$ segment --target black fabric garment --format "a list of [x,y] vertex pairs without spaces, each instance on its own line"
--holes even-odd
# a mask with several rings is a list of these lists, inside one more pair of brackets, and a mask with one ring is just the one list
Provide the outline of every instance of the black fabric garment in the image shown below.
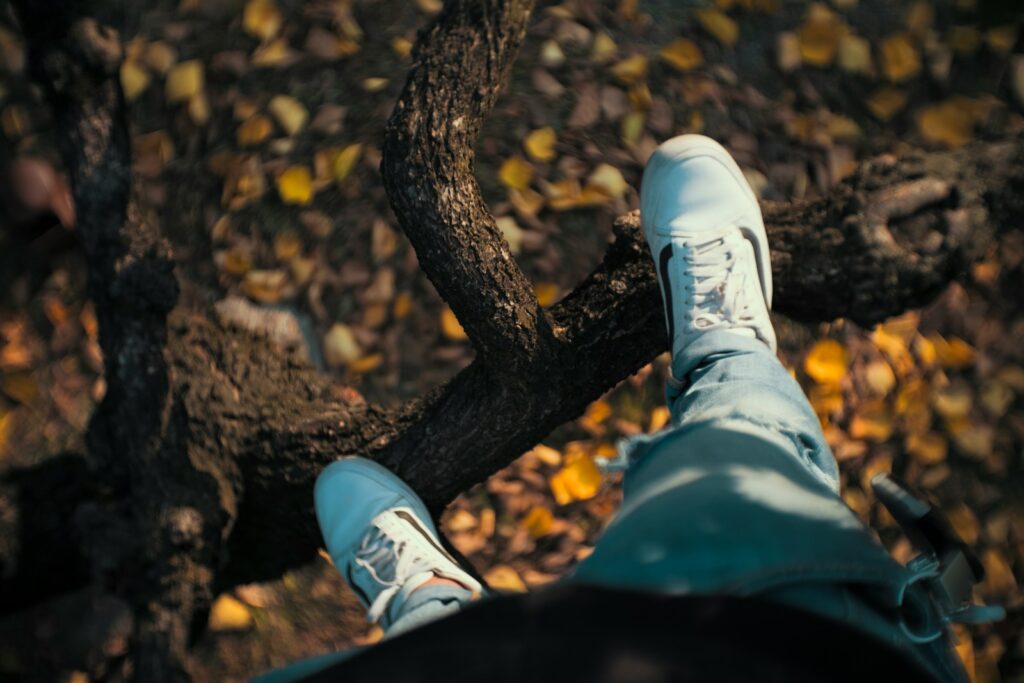
[[796,609],[756,599],[727,596],[673,596],[568,584],[563,584],[525,595],[498,597],[475,604],[454,615],[396,637],[301,680],[307,683],[345,682],[407,683],[430,681],[449,683],[556,682],[623,683],[751,681],[762,682],[911,682],[935,680],[899,652],[850,626]]

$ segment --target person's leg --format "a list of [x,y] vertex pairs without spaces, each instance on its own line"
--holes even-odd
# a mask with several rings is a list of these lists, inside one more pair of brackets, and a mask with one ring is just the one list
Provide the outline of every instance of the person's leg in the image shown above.
[[[482,586],[445,551],[429,514],[419,497],[399,478],[382,466],[364,458],[346,458],[329,465],[318,478],[315,489],[315,509],[327,550],[338,570],[368,611],[368,619],[381,625],[387,638],[457,612],[482,592]],[[356,653],[359,648],[309,659],[261,676],[253,683],[283,683],[299,679]]]
[[[670,429],[628,441],[622,447],[622,459],[628,464],[622,508],[590,555],[575,571],[574,581],[674,593],[719,592],[763,597],[852,623],[895,646],[910,651],[944,678],[956,679],[959,674],[951,662],[941,622],[911,573],[892,559],[838,496],[838,469],[815,415],[798,385],[775,357],[775,338],[768,315],[771,288],[767,241],[757,204],[738,168],[721,146],[701,136],[684,136],[665,143],[647,164],[641,196],[641,219],[659,274],[672,348],[672,378],[667,394],[673,417]],[[927,652],[915,645],[919,640],[939,643]]]

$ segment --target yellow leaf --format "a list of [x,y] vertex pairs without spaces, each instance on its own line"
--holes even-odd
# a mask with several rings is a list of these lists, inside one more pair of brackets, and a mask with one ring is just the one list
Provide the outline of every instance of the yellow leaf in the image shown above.
[[551,482],[558,481],[557,485],[552,482],[551,486],[557,500],[558,494],[555,487],[560,487],[569,495],[571,500],[586,500],[595,496],[598,492],[602,483],[602,475],[590,454],[579,451],[566,454],[564,467],[551,478]]
[[609,61],[613,59],[617,52],[617,47],[611,36],[604,32],[600,32],[595,37],[593,44],[590,58],[593,62],[601,64]]
[[253,36],[263,40],[267,40],[277,34],[282,25],[282,15],[272,0],[249,0],[243,11],[243,27],[246,32]]
[[242,284],[243,291],[252,299],[264,303],[275,303],[280,300],[288,277],[285,272],[278,270],[250,270],[245,274]]
[[372,93],[381,91],[387,86],[389,79],[382,77],[370,77],[372,78],[367,78],[362,81],[362,86],[365,91]]
[[921,69],[921,61],[917,50],[908,36],[903,34],[897,34],[884,39],[881,45],[880,58],[882,72],[889,80],[897,83],[905,81],[917,75]]
[[459,509],[453,512],[445,523],[445,527],[448,532],[457,533],[469,531],[477,527],[479,523],[475,516],[467,510],[463,509]]
[[210,114],[210,107],[208,99],[204,93],[198,93],[189,99],[187,109],[189,115],[193,122],[199,125],[203,125],[209,120]]
[[804,370],[812,379],[820,384],[836,385],[845,377],[848,363],[848,358],[846,350],[838,341],[831,339],[824,339],[817,342],[808,353],[804,361]]
[[960,503],[952,507],[944,509],[943,511],[955,533],[969,545],[974,545],[978,541],[980,529],[978,519],[968,506],[962,503]]
[[736,22],[722,12],[712,9],[699,9],[693,11],[693,16],[704,29],[726,47],[733,47],[737,42],[739,35],[739,29]]
[[147,46],[144,58],[146,64],[158,73],[163,75],[167,73],[177,60],[177,56],[175,50],[165,42],[161,41],[155,41]]
[[391,47],[394,53],[405,60],[411,56],[413,45],[412,41],[402,36],[397,36],[391,40]]
[[951,147],[960,147],[970,141],[976,124],[983,112],[981,107],[975,101],[965,97],[957,96],[938,104],[927,107],[920,111],[917,118],[918,130],[925,139],[931,142],[941,143]]
[[849,431],[851,437],[855,439],[864,439],[877,442],[887,441],[891,437],[893,430],[893,421],[890,413],[883,401],[871,401],[860,408],[850,422]]
[[532,189],[527,188],[523,190],[516,190],[514,189],[509,191],[509,200],[516,212],[522,216],[531,217],[535,216],[542,207],[544,203],[544,196]]
[[286,95],[276,95],[269,103],[268,108],[283,130],[290,136],[297,134],[304,126],[308,117],[308,112],[304,105],[294,98]]
[[905,441],[905,450],[922,464],[927,465],[937,464],[945,460],[948,448],[945,439],[934,433],[927,433],[923,434],[910,434]]
[[469,339],[453,311],[447,306],[442,310],[441,317],[441,327],[443,335],[448,339],[454,341],[463,341]]
[[541,162],[547,162],[553,160],[556,156],[554,149],[554,145],[556,141],[556,133],[552,127],[546,127],[535,130],[528,134],[524,141],[524,147],[527,153],[533,160]]
[[126,101],[130,102],[136,99],[149,85],[151,79],[149,73],[134,60],[125,60],[122,64],[120,70],[120,80]]
[[521,156],[513,156],[503,162],[499,170],[499,179],[502,184],[509,189],[522,190],[527,188],[533,180],[534,172],[533,166]]
[[291,166],[278,176],[276,183],[279,195],[284,203],[288,204],[307,205],[312,200],[313,194],[312,176],[309,169],[304,166]]
[[551,283],[540,283],[535,286],[535,292],[539,304],[545,308],[553,304],[558,298],[560,290],[557,284]]
[[634,111],[623,117],[621,124],[621,131],[623,143],[629,146],[635,145],[639,140],[643,132],[644,126],[646,122],[646,113],[639,111]]
[[907,102],[907,95],[901,90],[888,86],[882,88],[871,95],[866,102],[869,111],[879,120],[883,122],[887,122],[897,113],[905,107]]
[[237,132],[237,140],[239,145],[244,146],[256,145],[264,141],[271,134],[273,126],[269,118],[261,114],[258,114],[249,118],[240,125]]
[[937,412],[948,420],[953,420],[966,417],[970,412],[973,404],[973,397],[969,386],[963,383],[957,383],[942,388],[934,393],[932,402]]
[[984,460],[992,455],[995,437],[994,429],[990,425],[968,421],[955,427],[953,434],[954,441],[959,451],[966,455],[980,460]]
[[553,40],[548,40],[542,44],[540,52],[540,62],[545,66],[551,68],[555,68],[562,65],[565,61],[565,55],[557,41]]
[[590,404],[586,410],[583,419],[587,420],[594,424],[599,424],[605,421],[613,412],[610,404],[606,401],[600,399]]
[[937,359],[940,365],[947,369],[961,369],[974,363],[976,351],[967,342],[957,337],[947,339],[938,334],[931,334],[927,338],[934,346]]
[[167,99],[173,103],[188,101],[204,89],[204,72],[202,63],[198,60],[189,60],[178,64],[168,72],[165,85]]
[[351,329],[346,325],[336,322],[328,331],[324,338],[324,358],[329,366],[336,367],[356,362],[362,355],[362,350]]
[[341,183],[348,177],[360,158],[363,147],[361,143],[356,143],[348,145],[340,150],[331,160],[330,166],[332,176],[336,182]]
[[666,46],[658,53],[661,58],[680,71],[688,71],[699,66],[703,63],[703,55],[698,45],[692,40],[685,38],[680,38]]
[[843,409],[844,403],[842,394],[838,389],[837,385],[830,384],[828,385],[816,385],[811,387],[808,393],[808,397],[811,404],[816,413],[820,417],[825,417],[837,413]]
[[538,505],[534,505],[529,511],[525,517],[521,520],[521,524],[533,538],[539,538],[549,533],[553,526],[554,518],[552,512],[548,508]]
[[610,70],[613,76],[624,84],[630,85],[641,81],[647,76],[648,60],[645,55],[639,54],[627,58],[612,66]]
[[801,57],[803,61],[816,66],[822,67],[830,65],[834,61],[841,38],[849,31],[846,24],[834,13],[825,6],[816,4],[811,7],[806,21],[797,31]]
[[555,467],[560,465],[563,460],[559,451],[543,444],[538,444],[530,451],[543,463],[548,466]]
[[848,73],[861,74],[870,74],[872,71],[871,44],[864,38],[851,34],[842,36],[838,46],[838,62],[841,69]]
[[651,107],[653,98],[649,89],[646,83],[640,83],[630,88],[628,94],[628,98],[634,110],[647,112]]
[[831,139],[844,142],[851,142],[860,138],[862,133],[860,127],[851,119],[847,117],[835,114],[829,114],[826,123],[826,129]]
[[885,396],[890,392],[896,383],[896,379],[892,369],[888,363],[883,360],[877,360],[870,363],[865,370],[865,380],[868,386],[875,395]]
[[511,567],[507,565],[497,565],[489,570],[484,574],[484,578],[487,584],[492,588],[498,591],[524,593],[528,590],[526,585],[516,571]]
[[587,180],[588,184],[594,186],[603,190],[609,197],[616,198],[622,197],[629,186],[618,169],[610,164],[602,163],[591,173]]
[[223,594],[216,599],[211,608],[209,618],[209,628],[213,631],[224,631],[243,630],[249,628],[252,624],[253,618],[248,608],[238,600],[227,594]]
[[670,410],[665,406],[658,406],[651,411],[650,419],[648,427],[648,432],[655,432],[663,428],[669,421],[671,417]]
[[995,52],[1005,55],[1009,54],[1013,49],[1017,40],[1017,28],[1013,23],[1001,26],[994,27],[985,32],[985,40],[989,47]]
[[959,624],[954,624],[956,636],[954,640],[956,653],[968,675],[969,681],[976,681],[974,649],[973,646],[973,636],[966,626]]
[[383,355],[380,353],[374,353],[362,357],[348,365],[348,370],[353,373],[358,374],[363,374],[371,371],[379,367],[383,361]]
[[287,42],[284,38],[277,38],[262,45],[253,52],[252,59],[252,64],[257,67],[282,67],[293,63],[298,57],[297,53],[290,48]]
[[996,548],[991,548],[984,551],[981,560],[985,568],[986,577],[981,587],[982,592],[987,596],[1008,596],[1016,593],[1018,586],[1012,570],[1006,558]]

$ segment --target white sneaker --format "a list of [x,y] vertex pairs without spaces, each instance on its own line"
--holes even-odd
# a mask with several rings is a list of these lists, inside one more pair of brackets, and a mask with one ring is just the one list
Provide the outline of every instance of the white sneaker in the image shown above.
[[318,478],[314,492],[316,513],[328,552],[338,569],[368,610],[368,619],[387,628],[397,617],[410,594],[435,576],[454,580],[475,595],[482,590],[480,583],[463,569],[443,547],[426,508],[418,496],[398,477],[382,466],[368,459],[355,457],[340,460],[327,467]]
[[776,338],[768,313],[771,304],[772,280],[768,243],[758,201],[737,164],[722,146],[704,135],[683,135],[664,142],[647,161],[641,188],[641,219],[660,281],[673,357],[700,336],[713,330],[724,330],[762,340],[772,351],[776,351]]

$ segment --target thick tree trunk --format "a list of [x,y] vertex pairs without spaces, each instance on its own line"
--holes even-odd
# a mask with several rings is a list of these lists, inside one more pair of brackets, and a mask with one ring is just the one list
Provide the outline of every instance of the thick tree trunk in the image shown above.
[[[507,75],[527,25],[532,3],[525,0],[455,0],[417,44],[414,66],[387,130],[382,171],[393,207],[427,275],[459,316],[478,352],[475,362],[444,386],[394,412],[338,397],[344,395],[297,357],[204,311],[177,307],[171,258],[153,223],[131,202],[127,134],[117,76],[120,50],[116,37],[87,17],[47,22],[28,1],[20,3],[36,74],[49,90],[65,136],[62,149],[72,180],[107,366],[108,393],[90,428],[88,467],[96,484],[83,485],[85,465],[11,473],[0,484],[0,597],[0,607],[15,608],[85,582],[126,598],[135,611],[134,676],[142,681],[179,680],[189,636],[217,591],[239,582],[271,578],[312,557],[320,541],[311,509],[312,482],[325,464],[343,455],[369,455],[401,474],[434,511],[507,464],[667,347],[657,285],[635,212],[616,221],[616,239],[598,268],[557,306],[543,311],[501,237],[473,179],[473,142]],[[763,205],[773,252],[776,310],[802,320],[852,319],[866,325],[927,302],[961,273],[999,230],[1024,216],[1024,137],[947,152],[870,161],[822,198],[796,203]],[[62,491],[60,515],[36,515],[32,506],[52,488]],[[56,538],[68,539],[57,553],[45,550]]]

